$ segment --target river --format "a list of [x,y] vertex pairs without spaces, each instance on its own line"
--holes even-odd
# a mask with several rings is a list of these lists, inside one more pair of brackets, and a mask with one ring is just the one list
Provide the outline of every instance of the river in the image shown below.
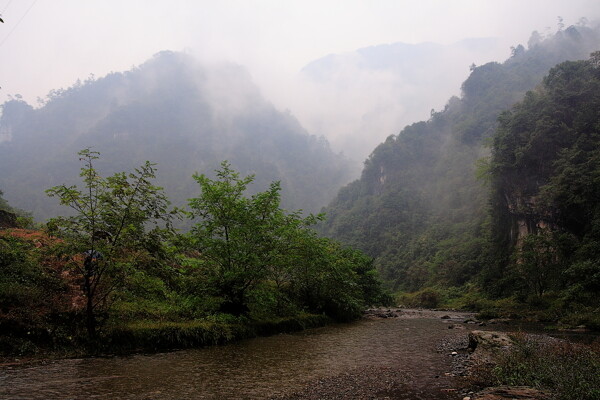
[[[466,335],[466,331],[449,330],[447,322],[436,315],[428,318],[399,318],[362,320],[351,324],[341,324],[295,333],[246,340],[227,345],[154,354],[140,354],[122,357],[73,359],[53,361],[49,364],[0,369],[0,399],[246,399],[285,398],[290,394],[335,377],[357,375],[365,379],[363,371],[369,371],[381,380],[381,393],[393,389],[396,395],[390,398],[399,398],[398,393],[404,389],[407,398],[416,398],[416,393],[439,393],[435,398],[445,398],[454,383],[448,375],[452,363],[448,354],[436,350],[439,343],[450,336]],[[402,376],[403,382],[389,382]],[[389,378],[390,370],[395,374]]]

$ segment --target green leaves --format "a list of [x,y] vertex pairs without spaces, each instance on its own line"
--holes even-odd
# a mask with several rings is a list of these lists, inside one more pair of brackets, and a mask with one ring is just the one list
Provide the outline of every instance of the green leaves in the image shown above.
[[83,187],[60,185],[45,191],[51,197],[58,197],[62,205],[72,208],[72,216],[53,218],[48,223],[48,227],[51,232],[65,239],[65,247],[63,251],[70,259],[75,270],[83,277],[83,293],[87,299],[86,314],[88,334],[95,337],[96,329],[96,315],[98,310],[107,311],[111,294],[120,284],[127,270],[127,253],[135,251],[151,251],[160,247],[160,241],[165,239],[172,231],[171,222],[177,211],[168,211],[169,203],[161,188],[152,184],[155,174],[154,164],[148,162],[131,173],[120,172],[106,178],[101,177],[94,167],[94,161],[99,158],[99,153],[88,148],[79,152],[80,160],[84,163],[80,173],[83,183]]
[[228,162],[223,162],[215,180],[203,175],[194,176],[200,187],[200,196],[189,201],[192,217],[199,221],[192,229],[193,243],[201,253],[203,258],[209,261],[210,274],[220,296],[224,298],[223,309],[235,313],[247,312],[246,295],[265,278],[269,267],[274,261],[281,244],[279,240],[286,235],[286,230],[298,224],[299,220],[286,216],[280,208],[280,183],[274,182],[267,191],[259,193],[249,198],[244,195],[248,185],[253,182],[253,176],[242,178],[233,170]]
[[600,231],[600,209],[598,205],[600,189],[600,113],[600,77],[596,64],[595,55],[589,61],[564,62],[551,70],[540,88],[527,94],[524,101],[514,106],[511,111],[503,114],[494,142],[491,166],[494,228],[498,234],[494,244],[505,254],[514,253],[498,263],[500,270],[508,266],[502,279],[522,283],[507,288],[510,294],[522,291],[540,296],[553,290],[571,298],[579,298],[584,305],[598,306],[597,296],[590,295],[587,283],[593,277],[577,266],[597,265],[600,258],[596,250]]
[[200,187],[200,197],[190,199],[191,215],[197,222],[192,230],[190,243],[198,253],[198,258],[203,261],[195,264],[207,281],[198,283],[203,287],[198,290],[207,292],[220,299],[219,311],[237,315],[244,314],[262,315],[283,314],[291,309],[303,308],[313,312],[326,313],[335,318],[344,319],[356,317],[368,301],[375,301],[380,289],[370,259],[358,252],[346,249],[331,240],[320,238],[309,227],[323,218],[322,214],[302,217],[299,212],[287,213],[280,208],[280,184],[274,181],[267,190],[249,197],[245,197],[245,191],[253,181],[253,176],[242,178],[233,170],[228,162],[223,162],[214,180],[202,174],[194,176]]

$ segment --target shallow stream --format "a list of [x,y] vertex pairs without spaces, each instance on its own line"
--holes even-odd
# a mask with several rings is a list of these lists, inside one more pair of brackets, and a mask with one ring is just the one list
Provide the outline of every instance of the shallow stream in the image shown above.
[[[453,376],[451,347],[465,342],[469,329],[537,331],[535,326],[488,325],[484,327],[462,323],[470,314],[417,310],[402,310],[400,318],[366,319],[350,324],[335,325],[301,332],[247,340],[227,345],[154,354],[140,354],[124,357],[72,359],[31,366],[4,367],[0,369],[0,399],[143,399],[147,400],[180,399],[306,399],[321,398],[322,388],[330,389],[328,398],[445,399],[462,398],[456,388],[458,381]],[[560,334],[579,341],[597,340],[597,335],[575,334]],[[369,389],[364,396],[358,394],[365,385],[373,385]],[[298,397],[294,393],[310,394]]]
[[267,398],[297,391],[308,383],[340,374],[353,369],[372,366],[398,368],[406,371],[418,382],[427,385],[449,368],[448,355],[436,352],[436,344],[449,333],[447,325],[439,319],[416,319],[399,319],[363,320],[356,323],[332,326],[296,333],[246,340],[224,346],[177,351],[157,354],[122,357],[61,360],[49,364],[0,370],[0,398],[5,399],[244,399]]

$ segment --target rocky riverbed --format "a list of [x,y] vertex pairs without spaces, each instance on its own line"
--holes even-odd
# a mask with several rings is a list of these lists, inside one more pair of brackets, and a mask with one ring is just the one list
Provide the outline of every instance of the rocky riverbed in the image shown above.
[[[289,399],[293,400],[332,399],[389,399],[494,400],[510,398],[543,399],[544,395],[527,388],[475,388],[469,376],[475,363],[480,361],[487,341],[492,346],[506,346],[503,334],[493,332],[513,329],[505,321],[479,322],[473,314],[455,311],[388,308],[368,310],[363,320],[348,324],[332,325],[300,332],[246,340],[227,345],[154,354],[139,354],[126,357],[56,360],[46,364],[0,368],[0,398],[55,399],[78,399],[82,398],[148,400],[201,399]],[[472,344],[477,336],[477,346]]]
[[[435,347],[422,346],[422,357],[413,359],[410,365],[403,364],[401,359],[396,366],[372,366],[353,369],[333,376],[308,382],[302,390],[275,398],[278,399],[303,400],[332,399],[446,399],[479,400],[525,399],[549,399],[550,394],[527,387],[510,387],[476,388],[470,378],[473,369],[482,363],[490,361],[490,349],[510,346],[511,339],[506,333],[492,331],[500,326],[502,330],[509,330],[507,320],[478,321],[473,313],[442,310],[388,308],[368,309],[363,316],[367,319],[437,319],[446,324],[446,333],[440,337],[436,337]],[[543,340],[556,340],[545,336]],[[432,358],[436,360],[435,365],[431,365]]]
[[473,395],[467,387],[463,377],[467,374],[468,346],[468,328],[480,325],[473,313],[438,310],[389,308],[378,308],[365,311],[365,318],[373,320],[393,318],[403,320],[436,319],[444,324],[442,335],[435,335],[435,342],[428,345],[421,343],[419,348],[413,350],[422,354],[417,357],[411,357],[411,364],[405,364],[401,358],[396,365],[382,367],[376,365],[376,359],[373,366],[354,369],[326,378],[308,382],[302,390],[281,396],[275,399],[305,400],[330,399],[459,399]]

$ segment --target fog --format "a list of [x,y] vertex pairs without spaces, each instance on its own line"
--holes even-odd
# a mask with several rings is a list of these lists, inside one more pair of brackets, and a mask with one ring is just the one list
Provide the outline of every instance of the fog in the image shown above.
[[[554,32],[559,28],[559,15],[565,26],[580,23],[583,16],[593,25],[600,15],[600,3],[595,0],[552,0],[444,1],[440,0],[324,1],[141,1],[11,0],[0,0],[0,13],[5,24],[0,24],[0,102],[18,95],[35,107],[38,98],[43,99],[50,90],[69,87],[78,79],[84,80],[91,75],[103,76],[112,71],[125,71],[163,50],[186,51],[208,66],[230,61],[246,69],[265,97],[281,110],[289,110],[310,133],[325,136],[336,150],[358,160],[364,159],[377,144],[409,123],[427,119],[432,109],[440,110],[451,95],[460,95],[460,84],[469,75],[469,65],[505,60],[510,54],[510,46],[525,45],[532,31],[536,30],[543,34]],[[244,104],[224,93],[223,101]]]

